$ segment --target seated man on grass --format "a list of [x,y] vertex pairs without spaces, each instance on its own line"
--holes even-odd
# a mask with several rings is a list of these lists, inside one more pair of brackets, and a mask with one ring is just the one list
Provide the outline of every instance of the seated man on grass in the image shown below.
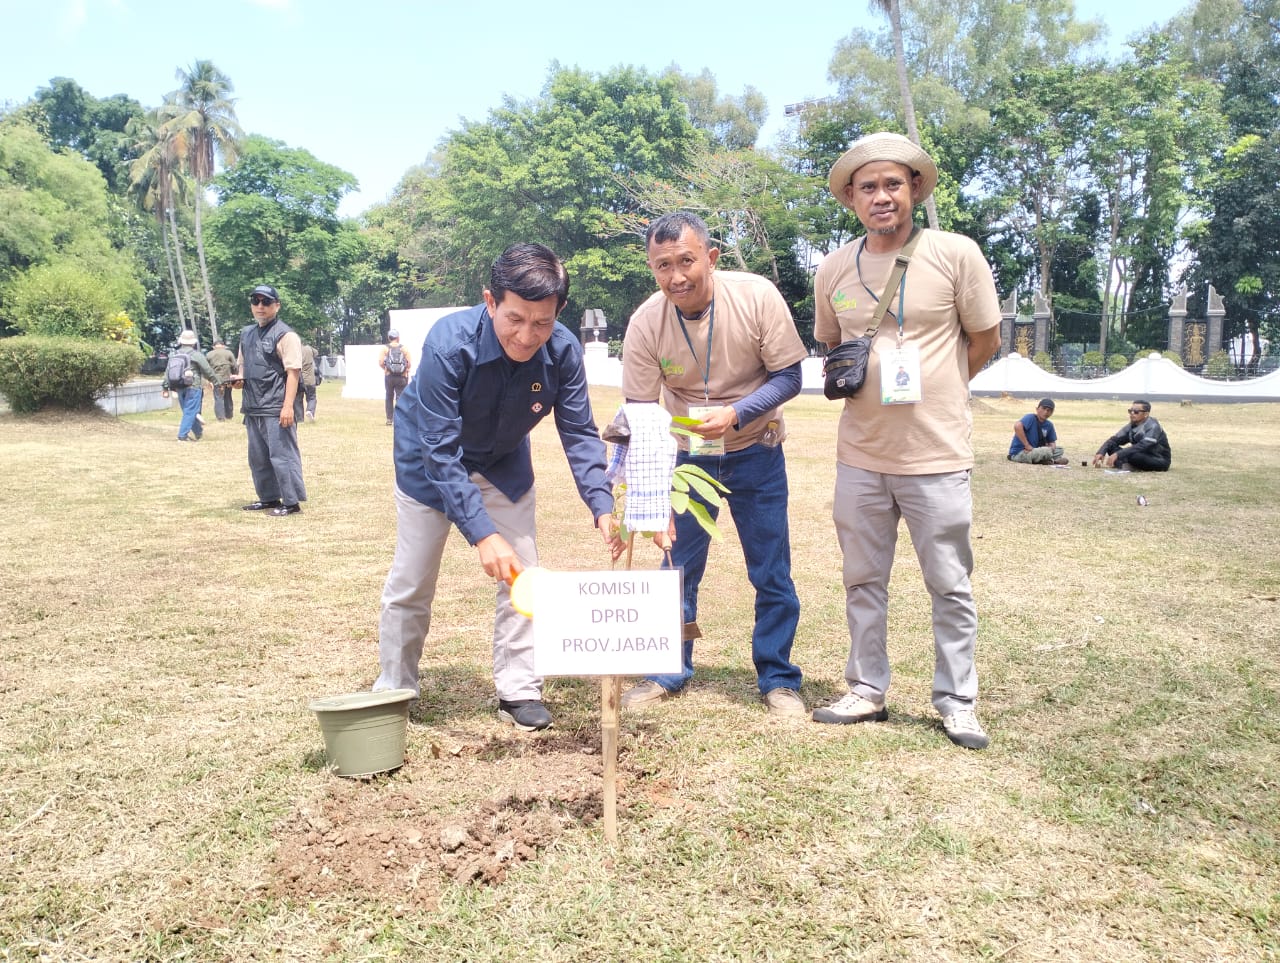
[[1161,472],[1168,471],[1171,465],[1171,451],[1167,435],[1154,417],[1150,417],[1151,406],[1149,401],[1137,399],[1128,407],[1129,424],[1123,427],[1104,443],[1095,454],[1092,461],[1092,465],[1122,471],[1148,471]]
[[1053,399],[1043,397],[1033,413],[1025,415],[1013,424],[1013,436],[1007,456],[1009,460],[1022,463],[1064,465],[1068,463],[1063,448],[1059,446],[1055,427],[1049,419],[1055,408]]

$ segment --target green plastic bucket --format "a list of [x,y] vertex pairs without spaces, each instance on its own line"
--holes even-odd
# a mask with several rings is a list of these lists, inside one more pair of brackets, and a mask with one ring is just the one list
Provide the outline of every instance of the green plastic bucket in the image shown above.
[[386,691],[353,693],[333,696],[312,701],[309,707],[316,715],[324,737],[326,756],[330,770],[341,777],[367,777],[403,766],[409,703],[415,696],[411,688]]

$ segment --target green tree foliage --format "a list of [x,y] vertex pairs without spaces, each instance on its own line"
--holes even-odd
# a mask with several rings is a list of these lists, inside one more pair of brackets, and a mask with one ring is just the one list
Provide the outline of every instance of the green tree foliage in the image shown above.
[[1103,275],[1103,305],[1117,307],[1104,318],[1099,332],[1104,345],[1114,325],[1117,336],[1128,341],[1152,342],[1161,337],[1162,311],[1170,296],[1169,278],[1172,262],[1181,252],[1181,221],[1196,199],[1195,186],[1205,177],[1207,156],[1223,135],[1218,119],[1216,88],[1196,77],[1165,35],[1157,34],[1134,46],[1134,58],[1100,76],[1090,105],[1094,118],[1088,138],[1093,171],[1108,228],[1102,244],[1108,255]]
[[0,318],[6,326],[35,331],[81,332],[91,337],[114,329],[112,318],[121,311],[136,319],[143,313],[143,290],[137,279],[137,262],[132,253],[111,244],[123,232],[101,173],[87,161],[71,153],[52,151],[37,132],[24,124],[10,120],[0,123]]
[[215,304],[207,266],[203,234],[204,187],[215,175],[219,157],[226,164],[234,163],[239,151],[239,143],[242,136],[234,109],[235,99],[230,96],[234,88],[230,79],[209,60],[197,60],[189,70],[178,69],[176,76],[182,85],[170,94],[163,109],[165,122],[181,141],[187,171],[198,187],[192,192],[196,246],[212,338],[219,338]]
[[686,74],[674,63],[663,72],[662,78],[675,82],[680,97],[688,107],[690,119],[695,127],[705,132],[716,147],[727,150],[745,150],[754,146],[761,127],[767,119],[767,100],[758,89],[749,85],[741,95],[720,95],[714,75],[707,68],[696,75]]
[[1046,299],[1050,298],[1053,263],[1059,247],[1072,240],[1069,233],[1088,192],[1087,144],[1084,135],[1088,120],[1088,93],[1096,82],[1097,69],[1067,64],[1032,67],[1011,77],[992,109],[992,144],[983,166],[984,182],[989,185],[987,206],[999,227],[995,235],[1013,252],[1026,245],[1022,263],[1029,263],[1038,290]]
[[0,390],[15,413],[31,413],[50,406],[73,408],[88,408],[106,389],[122,384],[138,372],[143,354],[136,345],[117,341],[97,341],[74,337],[30,336],[0,338]]
[[1224,296],[1226,336],[1246,334],[1252,342],[1251,366],[1256,367],[1262,356],[1261,338],[1280,339],[1280,33],[1280,0],[1244,0],[1240,18],[1205,22],[1197,43],[1207,51],[1203,61],[1211,68],[1218,61],[1217,76],[1222,85],[1222,104],[1231,133],[1222,147],[1211,155],[1210,174],[1205,177],[1207,219],[1194,227],[1195,262],[1187,274],[1193,310],[1204,306],[1203,294],[1209,282]]
[[339,220],[336,211],[341,199],[358,185],[353,175],[322,162],[308,152],[254,134],[241,142],[237,163],[217,176],[211,184],[220,202],[207,223],[208,262],[215,293],[224,304],[236,304],[243,313],[249,290],[258,283],[270,283],[281,292],[286,319],[312,342],[331,344],[331,313],[350,269],[365,257],[366,247],[354,224]]
[[137,101],[121,94],[98,100],[69,78],[55,76],[48,86],[37,89],[33,101],[46,119],[49,144],[56,148],[66,148],[82,155],[97,167],[113,193],[120,193],[128,182],[128,168],[135,156],[127,129],[131,120],[142,115],[143,109]]
[[573,325],[586,307],[601,308],[617,333],[633,309],[654,289],[642,245],[627,229],[623,217],[637,211],[625,185],[628,175],[670,176],[700,141],[676,83],[630,67],[618,67],[600,76],[555,66],[541,96],[530,103],[506,102],[483,122],[470,122],[447,138],[439,154],[438,167],[420,173],[433,183],[408,185],[422,203],[412,209],[411,243],[402,249],[415,284],[432,291],[438,303],[461,304],[478,302],[493,259],[512,242],[542,242],[564,258],[573,281],[564,319]]
[[132,120],[128,128],[137,156],[129,168],[129,196],[139,209],[152,215],[158,228],[171,289],[180,327],[198,331],[192,295],[185,268],[182,236],[177,217],[179,206],[189,198],[187,181],[182,172],[182,140],[177,130],[166,124],[160,111],[151,111]]
[[807,190],[801,180],[776,161],[753,151],[713,150],[699,145],[670,178],[638,175],[631,180],[636,213],[624,217],[624,222],[641,237],[649,220],[675,210],[693,211],[704,219],[721,250],[720,267],[761,274],[777,284],[789,302],[802,305],[809,296],[809,280],[797,262],[800,227],[797,202]]

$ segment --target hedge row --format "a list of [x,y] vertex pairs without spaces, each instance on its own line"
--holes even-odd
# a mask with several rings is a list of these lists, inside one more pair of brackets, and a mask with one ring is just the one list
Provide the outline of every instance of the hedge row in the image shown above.
[[51,336],[26,335],[0,339],[0,390],[15,413],[31,413],[50,405],[74,409],[93,406],[95,399],[110,388],[121,384],[137,374],[143,359],[143,352],[135,345],[111,341]]

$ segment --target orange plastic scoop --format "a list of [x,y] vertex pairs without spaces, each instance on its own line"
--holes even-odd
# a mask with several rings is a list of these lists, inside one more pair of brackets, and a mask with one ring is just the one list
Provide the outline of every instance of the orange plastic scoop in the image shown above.
[[531,618],[533,615],[534,603],[540,579],[545,570],[540,567],[534,566],[523,570],[512,579],[509,579],[510,591],[510,600],[513,608],[520,614]]

